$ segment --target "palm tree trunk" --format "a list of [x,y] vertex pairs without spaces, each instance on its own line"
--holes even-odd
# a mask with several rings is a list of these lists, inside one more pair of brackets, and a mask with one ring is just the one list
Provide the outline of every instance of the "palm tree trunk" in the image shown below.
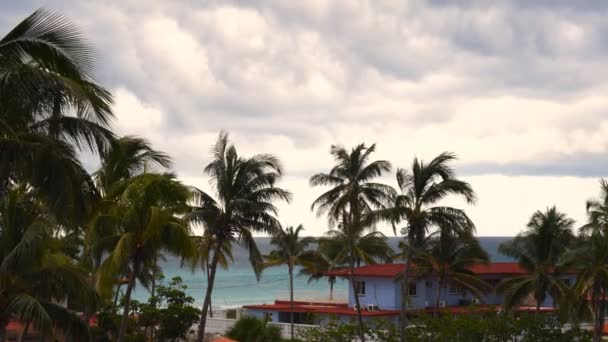
[[117,307],[118,303],[119,296],[121,287],[122,287],[122,284],[119,283],[117,287],[115,296],[114,301],[114,307]]
[[294,299],[293,278],[293,265],[291,257],[288,264],[289,272],[289,277],[290,299],[290,313],[291,333],[291,340],[294,340]]
[[351,282],[354,292],[355,304],[357,308],[357,315],[359,327],[359,337],[361,342],[365,341],[363,324],[361,311],[361,307],[359,299],[359,287],[355,277],[355,262],[353,256],[350,259],[351,278]]
[[600,301],[604,298],[600,298],[600,287],[598,281],[593,284],[592,294],[593,314],[594,318],[594,322],[593,341],[597,342],[601,341],[602,335],[602,327],[600,324]]
[[411,265],[410,261],[412,257],[412,253],[411,249],[407,252],[406,261],[404,268],[404,274],[402,286],[402,298],[401,302],[400,323],[400,342],[406,342],[406,328],[408,324],[406,312],[407,310],[407,303],[409,299],[409,290],[408,292],[409,284],[409,270]]
[[[203,342],[205,330],[206,321],[206,317],[211,303],[211,296],[213,288],[216,271],[219,258],[219,252],[215,249],[213,258],[211,264],[210,274],[208,280],[208,284],[203,305],[200,321],[198,329],[197,342]],[[218,243],[218,246],[221,246],[221,243]]]
[[[209,270],[210,264],[209,266],[209,262],[207,259],[206,264],[206,270],[207,282],[209,288]],[[212,302],[210,297],[209,302],[209,317],[213,318]]]
[[330,277],[329,281],[330,287],[330,294],[329,299],[332,300],[333,300],[333,291],[335,280],[335,278],[334,277]]
[[24,341],[27,336],[30,324],[30,321],[27,321],[21,334],[19,338],[18,342],[24,342]]
[[604,288],[600,293],[599,307],[598,314],[599,318],[598,319],[598,334],[600,342],[602,340],[604,323],[605,311],[605,303],[606,289]]
[[436,297],[434,305],[433,313],[433,317],[438,317],[439,309],[439,304],[441,296],[441,292],[443,285],[443,281],[438,276],[438,286],[436,294]]
[[127,288],[125,295],[123,314],[121,321],[121,324],[117,341],[119,342],[123,342],[126,334],[126,328],[127,330],[129,311],[130,307],[131,295],[135,282],[136,274],[138,271],[139,263],[136,259],[134,262],[133,269],[129,276]]

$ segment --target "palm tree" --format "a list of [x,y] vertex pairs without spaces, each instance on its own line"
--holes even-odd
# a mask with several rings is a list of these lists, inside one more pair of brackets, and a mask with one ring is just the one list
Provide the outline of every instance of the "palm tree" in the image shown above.
[[[205,230],[203,236],[192,236],[195,246],[195,253],[192,258],[186,260],[182,260],[182,266],[185,264],[189,265],[192,270],[199,268],[206,272],[207,282],[207,286],[209,286],[211,257],[212,251],[216,251],[218,254],[218,265],[223,269],[228,269],[230,263],[234,262],[234,258],[232,252],[232,245],[230,241],[226,241],[220,246],[217,245],[217,238]],[[210,300],[209,307],[209,316],[213,317],[212,303]]]
[[343,229],[333,229],[326,232],[325,236],[319,239],[319,245],[321,250],[325,251],[326,255],[332,255],[331,263],[335,266],[349,266],[350,252],[349,241],[354,246],[353,252],[355,257],[355,267],[361,266],[361,262],[368,264],[374,264],[380,261],[388,263],[392,261],[393,252],[387,242],[387,237],[382,233],[378,231],[366,232],[362,227],[356,231],[350,231],[351,236],[347,235]]
[[116,281],[116,277],[125,272],[127,276],[127,283],[122,320],[118,338],[119,342],[124,341],[130,307],[131,294],[137,279],[146,287],[150,278],[146,271],[154,267],[154,263],[161,250],[184,257],[192,256],[194,250],[187,222],[181,218],[188,210],[188,202],[191,197],[190,189],[178,182],[172,174],[143,174],[120,182],[113,187],[112,192],[106,198],[110,204],[96,219],[101,224],[93,224],[94,228],[108,225],[115,228],[113,235],[107,235],[107,231],[99,234],[92,228],[89,238],[103,246],[110,244],[109,253],[98,270],[96,287],[100,293],[108,295]]
[[[375,150],[375,144],[367,148],[363,143],[353,148],[350,152],[340,146],[332,146],[330,152],[337,164],[327,173],[319,173],[311,177],[310,186],[330,186],[331,188],[316,199],[311,206],[311,210],[317,210],[318,215],[327,214],[330,226],[334,226],[339,222],[347,251],[347,257],[351,272],[351,282],[356,295],[358,292],[358,284],[355,278],[355,266],[357,262],[356,239],[365,229],[372,226],[368,217],[370,213],[388,204],[394,191],[390,186],[374,182],[373,179],[382,175],[382,173],[390,171],[391,166],[389,162],[384,160],[369,161],[370,156]],[[359,297],[355,295],[359,328],[359,338],[364,341],[363,325]]]
[[57,337],[60,335],[77,340],[88,340],[89,334],[88,325],[77,315],[58,303],[66,301],[71,304],[94,301],[96,297],[85,272],[74,263],[73,259],[63,253],[53,241],[50,232],[56,222],[53,217],[43,205],[35,199],[35,193],[21,185],[8,190],[5,197],[0,201],[0,341],[6,341],[6,326],[12,317],[16,317],[28,326],[32,325],[44,336],[51,334]]
[[[328,255],[327,251],[325,251],[321,245],[319,245],[316,252],[313,256],[312,259],[303,265],[299,272],[299,275],[307,276],[309,285],[313,281],[317,281],[322,278],[326,276],[326,272],[340,266],[334,264],[335,258]],[[328,276],[328,282],[330,287],[329,298],[331,300],[333,300],[333,288],[335,284],[336,280],[336,276]]]
[[[98,213],[92,213],[93,221],[88,223],[98,227],[89,227],[85,237],[84,249],[81,258],[82,262],[94,273],[100,266],[106,252],[113,247],[117,227],[110,224],[103,226],[103,220],[97,219],[98,215],[103,216],[103,211],[109,206],[113,205],[113,198],[104,198],[112,194],[113,187],[123,182],[143,173],[149,168],[160,167],[167,168],[172,165],[171,159],[165,154],[152,148],[151,144],[144,139],[133,136],[125,136],[111,142],[107,149],[101,152],[101,166],[93,175],[99,192],[102,198],[103,203],[96,208]],[[154,292],[154,267],[151,268],[152,292]],[[117,303],[121,285],[119,282],[116,291],[115,301]]]
[[203,225],[207,234],[216,240],[209,266],[210,272],[198,331],[197,342],[203,342],[207,314],[209,309],[215,276],[220,255],[217,247],[232,243],[241,244],[249,253],[249,259],[258,280],[261,273],[263,260],[252,234],[257,233],[272,234],[281,226],[276,218],[277,209],[273,203],[278,200],[290,201],[291,196],[289,192],[274,185],[282,178],[283,170],[278,159],[270,154],[258,154],[248,158],[239,156],[235,147],[229,143],[227,132],[221,132],[213,150],[213,161],[206,166],[204,171],[210,178],[218,199],[202,191],[198,191],[198,205],[189,216],[192,221]]
[[600,196],[600,200],[589,200],[586,204],[588,219],[588,223],[580,228],[580,233],[600,233],[605,236],[608,236],[608,181],[604,179],[600,179],[601,192]]
[[454,235],[449,233],[441,234],[440,232],[439,237],[430,239],[428,246],[425,250],[414,250],[413,259],[416,264],[416,268],[421,275],[428,274],[437,279],[438,283],[433,312],[434,317],[438,315],[439,302],[441,297],[441,292],[450,282],[458,285],[474,294],[478,298],[483,298],[483,294],[490,290],[491,286],[487,283],[475,275],[471,270],[472,265],[483,264],[489,262],[489,256],[481,246],[478,240],[473,236],[464,237]]
[[290,226],[285,229],[278,229],[273,235],[270,242],[275,248],[265,258],[264,267],[268,267],[284,265],[288,265],[290,300],[290,312],[291,334],[291,339],[294,340],[294,304],[293,273],[295,266],[309,263],[313,260],[315,252],[309,249],[310,245],[316,242],[315,238],[307,237],[301,238],[299,235],[304,228],[301,224],[297,227]]
[[575,248],[564,253],[561,265],[564,268],[576,270],[577,274],[577,280],[574,286],[574,298],[590,298],[592,311],[594,320],[594,341],[601,341],[604,323],[606,295],[608,292],[608,240],[605,235],[601,234],[599,229],[589,237],[583,237],[581,243]]
[[[412,247],[410,251],[422,248],[427,237],[435,230],[449,231],[459,235],[471,235],[476,228],[463,209],[438,205],[444,198],[450,195],[462,196],[470,205],[476,201],[476,195],[469,184],[456,178],[454,170],[449,164],[455,160],[456,156],[452,153],[444,152],[427,164],[415,158],[412,164],[411,172],[404,169],[397,169],[396,179],[401,193],[395,197],[391,207],[378,212],[377,219],[390,220],[394,226],[402,222],[407,223],[401,230],[401,234],[405,236],[408,245]],[[401,341],[405,341],[405,329],[407,325],[407,318],[406,314],[408,298],[409,279],[408,274],[411,264],[412,255],[408,255],[404,268],[402,280],[402,295],[400,325],[400,331]]]
[[111,108],[112,96],[95,82],[93,75],[94,59],[90,48],[84,41],[80,32],[62,16],[39,9],[20,23],[0,40],[0,198],[14,182],[27,182],[39,192],[38,196],[46,201],[49,208],[64,225],[83,223],[90,211],[91,203],[97,196],[94,185],[85,169],[77,159],[75,148],[82,149],[87,147],[92,151],[101,152],[114,137],[107,127],[112,116]]
[[100,169],[94,174],[98,187],[102,193],[109,193],[113,185],[119,182],[141,174],[151,167],[158,166],[164,168],[169,168],[173,165],[171,158],[163,152],[153,149],[150,143],[145,139],[134,136],[125,136],[111,142],[108,149],[102,151]]
[[561,271],[558,265],[559,258],[569,246],[574,238],[572,231],[574,221],[559,211],[554,206],[542,212],[538,211],[533,214],[528,223],[526,231],[517,235],[512,241],[504,243],[499,246],[499,251],[508,256],[515,258],[521,267],[526,270],[527,274],[503,280],[496,289],[505,292],[504,308],[509,309],[531,295],[535,298],[536,304],[536,311],[539,312],[541,304],[545,299],[548,291],[555,300],[559,300],[564,292],[564,284],[558,277]]

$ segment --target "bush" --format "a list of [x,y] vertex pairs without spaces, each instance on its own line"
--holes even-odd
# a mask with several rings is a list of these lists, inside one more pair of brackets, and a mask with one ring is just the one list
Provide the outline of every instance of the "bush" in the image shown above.
[[247,316],[238,320],[232,328],[227,332],[227,337],[237,340],[240,342],[280,342],[282,341],[280,328],[270,325],[263,321],[254,317]]
[[194,302],[194,298],[186,294],[187,287],[182,282],[181,277],[176,277],[171,280],[169,286],[158,286],[157,291],[157,296],[150,298],[147,304],[140,305],[138,314],[140,326],[145,327],[154,328],[159,327],[158,336],[154,336],[160,341],[168,341],[184,339],[192,326],[200,318],[200,310],[192,306]]
[[[422,317],[412,321],[407,330],[407,339],[414,341],[458,341],[501,342],[505,341],[524,342],[568,342],[572,341],[583,342],[591,341],[591,336],[589,332],[578,329],[563,331],[563,326],[556,318],[545,316],[537,316],[528,314],[515,316],[494,313],[490,314],[471,314],[455,316],[444,316],[440,318]],[[303,340],[311,342],[350,342],[358,338],[358,325],[330,323],[326,326],[303,331],[300,336]],[[370,340],[393,342],[399,341],[399,332],[396,326],[385,321],[378,321],[373,323],[374,328],[365,328],[366,334]]]
[[237,313],[236,309],[228,309],[226,312],[226,318],[229,319],[236,319]]
[[[126,341],[136,342],[143,341],[172,341],[185,339],[191,327],[200,318],[200,310],[192,306],[194,298],[186,294],[187,287],[182,282],[181,277],[174,277],[168,286],[159,285],[156,289],[156,296],[150,297],[146,303],[141,303],[135,300],[131,300],[131,310],[127,330]],[[120,307],[110,307],[98,314],[99,327],[93,330],[93,340],[97,342],[115,341],[120,323],[122,311]],[[161,275],[158,280],[163,280]]]

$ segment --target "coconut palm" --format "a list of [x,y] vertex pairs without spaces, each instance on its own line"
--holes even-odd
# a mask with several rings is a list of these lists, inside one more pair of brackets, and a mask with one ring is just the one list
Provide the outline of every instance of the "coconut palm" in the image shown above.
[[608,291],[608,240],[604,235],[599,232],[603,231],[599,229],[589,237],[584,237],[582,241],[577,247],[565,252],[561,264],[562,267],[575,270],[577,274],[577,280],[574,286],[574,292],[572,298],[591,298],[592,315],[594,319],[594,341],[601,341],[604,324],[605,308],[605,298]]
[[[305,263],[302,268],[301,267],[298,275],[307,276],[309,285],[313,281],[317,281],[322,278],[327,277],[330,288],[329,299],[333,301],[333,290],[336,280],[336,276],[326,276],[326,272],[330,271],[335,268],[340,266],[334,264],[335,258],[328,256],[327,252],[319,245],[311,260]],[[347,265],[340,265],[345,266]]]
[[449,233],[445,233],[429,240],[428,245],[424,250],[414,250],[413,260],[416,264],[417,271],[422,275],[427,274],[438,280],[438,283],[433,312],[434,316],[438,315],[439,302],[441,298],[441,292],[450,283],[458,285],[474,294],[478,298],[483,298],[483,294],[491,289],[490,285],[475,275],[471,270],[472,265],[483,264],[489,262],[489,256],[481,246],[476,238],[472,236],[458,236]]
[[[423,161],[415,158],[410,171],[403,169],[397,169],[396,179],[401,193],[394,197],[394,201],[390,208],[378,212],[377,219],[389,220],[393,223],[393,227],[405,221],[405,225],[401,230],[401,234],[406,237],[407,244],[412,247],[411,251],[422,248],[426,239],[430,234],[439,230],[448,231],[461,235],[470,235],[475,229],[474,225],[462,209],[439,205],[442,200],[451,195],[462,197],[470,204],[475,202],[476,196],[470,185],[462,180],[457,179],[454,171],[450,164],[457,159],[453,153],[444,152],[427,164]],[[409,281],[408,272],[410,268],[411,254],[407,258],[402,279],[402,295],[400,325],[400,331],[401,341],[405,341],[405,328],[407,324],[406,308],[407,309]]]
[[94,175],[99,189],[104,193],[110,192],[113,185],[123,180],[129,179],[146,171],[156,166],[163,168],[169,168],[172,164],[171,158],[166,154],[160,151],[153,149],[150,143],[145,139],[134,136],[125,136],[111,142],[108,149],[102,151],[100,168]]
[[[218,265],[223,269],[228,269],[229,265],[235,260],[232,253],[232,245],[230,241],[226,241],[220,246],[217,245],[217,238],[205,230],[203,236],[193,236],[192,238],[195,245],[195,252],[192,258],[186,260],[182,260],[182,266],[185,264],[189,265],[192,270],[199,268],[206,272],[207,282],[207,286],[209,286],[210,272],[210,267],[212,251],[217,251],[218,255]],[[212,303],[210,300],[209,309],[209,316],[213,317]]]
[[[106,150],[102,151],[100,168],[93,175],[103,203],[95,209],[99,212],[91,214],[94,219],[88,224],[98,226],[89,228],[90,233],[85,238],[84,250],[81,257],[83,263],[94,272],[99,268],[107,250],[112,248],[115,242],[113,238],[119,228],[111,224],[104,224],[103,220],[97,220],[98,215],[103,216],[103,210],[114,203],[112,198],[104,198],[112,193],[112,188],[125,181],[143,173],[148,169],[158,167],[169,168],[172,164],[171,159],[164,153],[156,150],[144,139],[133,136],[125,136],[111,142]],[[154,276],[156,267],[151,267],[150,272],[153,293],[155,285]],[[117,303],[121,285],[120,282],[116,290],[115,302]]]
[[[355,278],[354,269],[358,258],[357,253],[356,238],[362,234],[365,229],[373,227],[368,218],[369,214],[389,203],[394,191],[390,186],[372,181],[386,172],[390,171],[391,166],[389,162],[384,160],[369,161],[371,155],[375,150],[375,144],[367,148],[363,143],[353,148],[350,152],[340,146],[332,146],[330,152],[336,163],[329,173],[319,173],[311,177],[310,186],[327,186],[332,187],[316,199],[311,206],[311,210],[316,210],[318,215],[327,214],[330,226],[334,226],[339,223],[340,229],[328,234],[342,235],[346,248],[346,255],[351,271],[351,281],[353,289],[358,293],[358,284]],[[360,340],[364,341],[363,325],[359,298],[355,294]]]
[[253,237],[253,233],[272,234],[281,226],[276,218],[277,210],[274,204],[277,200],[289,201],[292,196],[289,192],[276,186],[284,173],[278,158],[268,154],[258,154],[248,158],[239,156],[234,145],[229,144],[228,134],[222,131],[213,149],[213,160],[204,169],[205,173],[211,177],[211,182],[217,198],[202,191],[198,191],[198,205],[189,216],[191,220],[204,226],[205,234],[216,239],[209,265],[210,272],[198,331],[197,342],[203,342],[207,314],[209,309],[215,276],[221,253],[218,253],[217,247],[232,243],[239,244],[249,252],[249,259],[258,280],[262,270],[263,260]]
[[[131,294],[137,279],[146,287],[150,279],[149,270],[154,268],[155,262],[160,251],[165,251],[178,256],[188,257],[192,255],[194,250],[187,222],[181,218],[188,210],[188,202],[191,197],[190,189],[177,181],[172,174],[143,174],[120,182],[114,186],[111,193],[106,196],[107,207],[94,219],[100,224],[93,224],[88,237],[92,241],[104,246],[109,246],[107,255],[97,272],[97,289],[102,295],[109,296],[117,278],[123,272],[127,274],[127,286],[124,298],[124,307],[118,341],[123,341],[125,336],[130,306]],[[96,229],[105,226],[113,227],[112,235]]]
[[[94,57],[91,49],[85,42],[80,31],[61,15],[43,10],[37,10],[14,28],[0,40],[0,95],[3,124],[12,130],[41,132],[62,140],[87,145],[92,149],[101,150],[113,135],[106,129],[112,115],[110,107],[112,101],[111,94],[94,82]],[[66,115],[72,110],[75,115]]]
[[608,181],[604,179],[600,179],[601,192],[599,200],[589,200],[586,204],[588,219],[588,223],[580,228],[581,233],[585,234],[590,233],[600,233],[605,236],[608,236]]
[[564,284],[559,278],[561,271],[558,265],[559,259],[575,238],[572,232],[574,221],[559,211],[554,206],[543,211],[537,211],[531,217],[524,232],[517,235],[512,241],[504,243],[499,246],[499,252],[516,259],[520,266],[528,272],[524,275],[506,279],[499,283],[497,289],[504,292],[504,308],[509,309],[521,302],[527,297],[532,295],[536,302],[537,313],[548,292],[556,300],[560,299],[564,292]]
[[351,236],[347,235],[343,229],[332,229],[325,233],[325,235],[319,239],[319,245],[321,250],[325,251],[326,255],[332,255],[331,263],[335,266],[348,266],[350,256],[349,241],[354,246],[355,266],[360,267],[362,262],[366,264],[376,264],[378,261],[383,262],[392,262],[393,251],[387,242],[387,237],[379,231],[366,232],[363,228],[356,231],[351,231]]
[[54,243],[50,233],[56,223],[53,217],[43,205],[35,197],[35,193],[22,186],[10,188],[0,203],[0,341],[6,341],[6,326],[12,316],[25,323],[27,327],[33,326],[44,336],[65,337],[77,340],[88,340],[89,334],[88,325],[77,315],[58,303],[66,301],[72,305],[89,303],[96,298],[91,284],[86,277],[86,273],[75,264],[72,258],[62,253],[58,244]]
[[284,265],[288,265],[290,300],[290,312],[291,334],[291,339],[294,340],[294,304],[293,273],[295,266],[309,263],[313,260],[315,252],[309,249],[310,245],[316,242],[315,238],[309,237],[300,237],[300,233],[305,229],[300,225],[295,228],[292,225],[284,229],[278,229],[273,235],[270,242],[275,248],[269,254],[265,256],[265,260],[264,267],[268,267]]
[[38,10],[20,23],[0,40],[0,198],[14,182],[27,182],[39,192],[39,197],[47,201],[49,208],[64,225],[83,223],[90,211],[91,200],[96,198],[95,188],[88,174],[76,157],[76,149],[88,148],[93,151],[101,152],[114,137],[107,127],[112,115],[110,107],[112,99],[108,92],[96,84],[93,75],[94,59],[90,49],[76,28],[60,15],[42,10]]

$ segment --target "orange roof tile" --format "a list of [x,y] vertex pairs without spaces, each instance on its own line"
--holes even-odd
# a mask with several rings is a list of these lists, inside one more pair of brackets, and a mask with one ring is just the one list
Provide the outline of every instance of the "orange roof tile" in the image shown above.
[[226,337],[222,337],[224,336],[220,337],[219,337],[213,340],[212,342],[239,342],[234,340],[233,340]]

